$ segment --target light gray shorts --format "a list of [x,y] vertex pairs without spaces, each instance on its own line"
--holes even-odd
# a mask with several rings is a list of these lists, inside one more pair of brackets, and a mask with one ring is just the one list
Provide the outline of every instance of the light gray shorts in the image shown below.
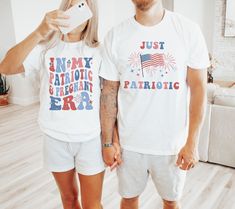
[[177,167],[176,164],[177,156],[175,155],[159,156],[161,155],[152,155],[142,154],[130,151],[122,150],[122,156],[123,162],[117,170],[119,181],[119,191],[120,195],[124,198],[131,198],[139,196],[144,190],[148,181],[149,175],[150,175],[158,192],[162,199],[170,201],[176,201],[180,199],[182,195],[185,182],[186,178],[186,172]]

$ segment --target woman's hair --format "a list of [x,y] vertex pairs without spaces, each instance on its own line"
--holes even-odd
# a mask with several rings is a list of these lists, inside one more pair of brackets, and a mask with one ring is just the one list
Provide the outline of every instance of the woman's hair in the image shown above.
[[[81,40],[83,40],[86,45],[93,48],[98,46],[99,45],[98,36],[98,20],[97,1],[95,0],[86,0],[88,5],[92,12],[93,13],[93,17],[90,19],[89,19],[85,28],[82,32],[81,36]],[[60,31],[55,31],[45,40],[42,42],[41,42],[45,47],[44,56],[48,50],[56,46],[61,39],[62,39],[62,35]],[[62,0],[59,10],[65,11],[69,8],[72,1],[73,0]]]

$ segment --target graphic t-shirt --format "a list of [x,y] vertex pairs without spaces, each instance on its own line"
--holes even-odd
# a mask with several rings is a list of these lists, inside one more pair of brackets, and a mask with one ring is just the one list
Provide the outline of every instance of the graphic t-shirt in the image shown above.
[[134,17],[122,23],[110,31],[105,40],[104,46],[102,51],[103,59],[100,75],[105,79],[113,81],[120,81],[120,85],[118,97],[118,122],[120,141],[122,147],[127,150],[148,154],[165,155],[176,155],[185,143],[188,135],[188,115],[189,99],[188,95],[189,91],[186,79],[188,66],[198,70],[207,68],[209,65],[208,53],[204,38],[197,24],[178,14],[166,10],[163,20],[157,25],[150,27],[144,26],[138,23]]
[[40,46],[35,47],[26,59],[24,63],[25,73],[27,76],[36,72],[40,74],[40,102],[39,123],[40,127],[44,133],[59,140],[73,142],[77,142],[89,140],[96,137],[100,134],[99,106],[100,92],[99,70],[101,62],[98,48],[90,48],[82,42],[71,43],[60,41],[57,46],[47,51],[45,58],[43,54],[44,49]]

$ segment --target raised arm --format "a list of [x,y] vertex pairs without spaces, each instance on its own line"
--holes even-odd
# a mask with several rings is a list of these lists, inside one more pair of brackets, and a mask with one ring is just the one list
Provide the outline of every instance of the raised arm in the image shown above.
[[114,157],[116,152],[115,148],[113,145],[113,137],[115,133],[114,130],[117,118],[117,114],[118,108],[117,101],[118,91],[120,83],[112,81],[104,80],[103,83],[103,87],[101,95],[101,122],[102,136],[103,150],[103,154],[104,162],[109,166],[113,165],[114,161],[115,161],[115,157]]
[[187,78],[187,82],[189,86],[191,95],[190,98],[190,106],[189,125],[189,129],[188,136],[186,144],[180,152],[178,158],[177,164],[184,170],[188,170],[195,165],[195,163],[199,160],[198,157],[198,148],[199,136],[201,128],[205,113],[206,101],[206,79],[207,77],[206,70],[196,70],[189,68],[188,71]]
[[42,22],[37,29],[33,32],[25,39],[21,42],[12,48],[8,51],[5,57],[0,64],[0,73],[6,74],[6,75],[19,73],[24,72],[23,62],[31,51],[32,51],[34,47],[42,41],[44,40],[54,32],[59,30],[58,26],[62,26],[67,27],[67,25],[59,23],[59,19],[67,19],[68,17],[64,15],[63,11],[56,10],[49,13],[47,13]]
[[11,74],[15,74],[24,72],[24,69],[23,64],[22,64],[27,56],[32,50],[41,40],[41,36],[35,31],[36,32],[31,33],[28,37],[18,44],[9,50],[6,55],[2,62],[0,64],[0,73],[6,74],[7,75]]

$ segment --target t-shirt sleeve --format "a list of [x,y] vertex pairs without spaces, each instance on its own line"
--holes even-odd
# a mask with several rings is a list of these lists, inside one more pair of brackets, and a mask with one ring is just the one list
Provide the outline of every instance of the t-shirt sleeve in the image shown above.
[[206,44],[205,39],[201,31],[200,27],[196,24],[192,27],[190,34],[189,41],[188,59],[187,62],[187,66],[193,69],[205,69],[209,67],[210,65],[208,50]]
[[28,76],[34,75],[40,71],[41,65],[41,58],[42,50],[42,46],[38,45],[28,54],[28,55],[23,63],[23,65],[25,70],[25,74],[26,78]]
[[120,79],[120,75],[118,71],[117,64],[115,56],[115,42],[113,32],[111,32],[113,31],[109,32],[105,39],[104,43],[101,48],[101,52],[102,60],[100,69],[99,73],[100,77],[101,77],[107,80],[114,81],[119,81]]

